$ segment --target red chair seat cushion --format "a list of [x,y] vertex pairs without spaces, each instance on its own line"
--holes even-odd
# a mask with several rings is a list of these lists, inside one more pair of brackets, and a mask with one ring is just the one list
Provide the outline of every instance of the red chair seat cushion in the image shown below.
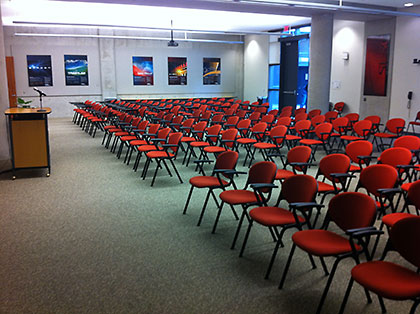
[[350,172],[360,172],[361,170],[360,166],[352,165],[350,165],[349,173]]
[[386,215],[382,218],[382,222],[388,227],[392,228],[393,225],[398,221],[402,219],[411,217],[415,217],[417,216],[412,214],[406,213],[392,213]]
[[299,136],[293,135],[286,135],[285,139],[288,141],[295,140],[300,140],[303,139]]
[[195,147],[205,147],[211,145],[207,142],[201,141],[194,141],[190,143],[190,146]]
[[119,139],[122,141],[131,141],[136,139],[138,137],[134,136],[130,136],[130,135],[128,136],[124,136]]
[[300,143],[304,145],[315,145],[322,144],[323,142],[318,140],[308,139],[303,139],[299,141],[301,142]]
[[[220,182],[218,178],[217,177],[209,176],[195,176],[197,177],[192,177],[189,181],[192,186],[199,188],[211,188],[218,187],[220,186]],[[224,186],[228,185],[228,182],[222,179],[223,180],[221,180]]]
[[402,184],[401,187],[402,190],[407,192],[410,187],[411,186],[413,182],[409,182]]
[[352,141],[363,140],[363,138],[357,136],[353,136],[345,135],[340,137],[342,138],[340,139],[347,141]]
[[157,150],[158,148],[154,145],[140,145],[142,146],[138,146],[137,148],[139,152],[148,152],[153,150]]
[[375,137],[386,138],[393,138],[398,136],[396,134],[386,133],[379,132],[374,134]]
[[[292,237],[293,242],[299,247],[312,255],[319,256],[332,256],[349,252],[353,251],[352,250],[349,240],[346,238],[333,232],[326,230],[305,230],[294,233]],[[360,251],[360,245],[355,244],[356,249]]]
[[115,134],[114,135],[119,137],[124,136],[126,136],[130,134],[127,132],[115,132]]
[[208,153],[220,153],[225,151],[226,149],[222,147],[216,146],[208,146],[204,148],[204,151]]
[[229,204],[235,205],[240,204],[252,203],[257,202],[257,200],[254,192],[253,191],[243,190],[227,190],[229,191],[225,191],[221,192],[219,196],[220,196],[221,200]]
[[278,180],[282,180],[286,179],[295,175],[296,174],[292,171],[287,170],[283,169],[278,169],[276,173],[275,179]]
[[134,146],[145,145],[147,144],[147,141],[143,140],[132,140],[134,141],[130,141],[130,145]]
[[318,181],[318,192],[324,192],[335,191],[334,186],[330,184],[320,181]]
[[105,130],[117,128],[113,125],[109,125],[104,127]]
[[249,144],[253,144],[257,142],[257,140],[256,139],[246,138],[239,138],[238,140],[237,138],[237,143],[241,144],[245,144],[245,145]]
[[420,296],[420,275],[413,271],[394,263],[383,261],[373,261],[360,264],[354,267],[351,272],[353,279],[371,291],[386,298],[396,300],[404,300],[414,298]]
[[[146,156],[150,158],[170,158],[174,157],[174,154],[166,152],[167,151],[148,151],[150,152],[146,153]],[[142,145],[141,147],[143,147]]]
[[110,133],[115,133],[123,131],[119,128],[114,128],[112,129],[111,129],[106,130]]
[[193,142],[197,140],[193,137],[183,137],[181,140],[181,142]]
[[276,145],[271,143],[267,143],[261,142],[259,143],[255,143],[253,146],[258,149],[271,149],[276,148]]
[[[280,226],[297,223],[294,216],[293,213],[288,210],[282,208],[276,207],[259,207],[252,209],[249,213],[252,219],[265,226]],[[305,221],[304,217],[298,216],[299,222],[304,223]]]

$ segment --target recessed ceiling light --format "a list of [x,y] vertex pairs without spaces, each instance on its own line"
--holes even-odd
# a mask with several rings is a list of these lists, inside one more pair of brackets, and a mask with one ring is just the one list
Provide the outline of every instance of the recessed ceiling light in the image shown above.
[[414,6],[414,4],[410,2],[406,3],[403,5],[406,7],[410,7]]

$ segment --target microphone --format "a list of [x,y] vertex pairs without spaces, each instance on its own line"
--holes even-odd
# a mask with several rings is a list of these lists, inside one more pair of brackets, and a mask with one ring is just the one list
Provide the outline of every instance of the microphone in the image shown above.
[[45,93],[38,89],[39,88],[34,87],[33,90],[34,90],[40,94],[42,96],[47,96]]

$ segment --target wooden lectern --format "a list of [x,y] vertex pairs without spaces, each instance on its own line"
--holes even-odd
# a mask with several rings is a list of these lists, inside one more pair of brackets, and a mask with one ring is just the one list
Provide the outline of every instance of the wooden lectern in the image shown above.
[[5,111],[5,114],[8,118],[8,123],[9,135],[12,159],[13,173],[13,179],[16,178],[15,173],[16,169],[48,168],[47,176],[49,176],[51,171],[50,160],[48,126],[47,115],[51,113],[51,108],[43,108],[43,112],[38,109],[14,108],[10,108]]

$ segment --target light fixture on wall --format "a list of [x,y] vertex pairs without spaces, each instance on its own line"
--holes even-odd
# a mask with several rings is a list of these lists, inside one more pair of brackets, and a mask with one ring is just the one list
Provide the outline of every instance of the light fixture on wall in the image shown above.
[[349,52],[342,52],[342,59],[345,60],[349,60]]
[[174,41],[173,36],[173,20],[171,20],[171,38],[169,42],[167,43],[168,47],[178,47],[179,44],[178,43]]

